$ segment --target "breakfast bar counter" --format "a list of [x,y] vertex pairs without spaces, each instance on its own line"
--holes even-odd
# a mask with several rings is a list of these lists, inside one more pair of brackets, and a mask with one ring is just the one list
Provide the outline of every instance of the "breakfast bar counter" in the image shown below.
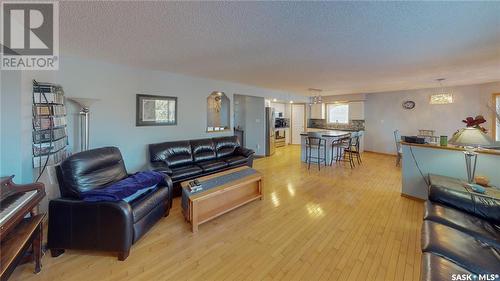
[[[402,164],[402,195],[418,198],[425,200],[428,198],[428,174],[436,174],[466,180],[467,176],[463,148],[453,145],[441,146],[437,144],[420,144],[401,142],[403,155]],[[500,163],[500,151],[492,149],[479,149],[477,163],[476,176],[486,176],[490,181],[493,186],[500,187],[500,175],[499,171]]]
[[[429,143],[421,144],[415,143],[401,142],[402,145],[412,146],[417,147],[421,147],[434,149],[451,150],[458,151],[462,151],[466,150],[463,147],[455,145],[449,144],[442,146],[438,144],[433,144]],[[500,155],[500,150],[498,149],[492,149],[480,148],[475,151],[478,153],[483,154],[487,154]]]
[[[317,136],[325,140],[326,146],[326,163],[329,164],[331,160],[332,156],[332,149],[331,145],[333,141],[339,138],[348,136],[350,134],[354,131],[330,130],[321,130],[319,131],[310,131],[301,133],[301,161],[306,163],[306,141],[308,133],[312,133]],[[317,149],[312,149],[312,156],[317,158],[318,154]],[[324,157],[325,150],[322,148],[320,151],[320,157]],[[334,152],[334,158],[335,156],[335,150]]]
[[[350,132],[349,131],[331,130],[326,130],[324,131],[312,132],[319,135],[324,138],[340,137],[349,135]],[[309,132],[304,132],[299,135],[303,136],[307,136]]]

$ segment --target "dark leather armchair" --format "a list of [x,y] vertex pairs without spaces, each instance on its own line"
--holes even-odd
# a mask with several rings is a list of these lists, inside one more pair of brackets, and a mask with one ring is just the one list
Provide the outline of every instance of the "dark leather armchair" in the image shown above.
[[240,146],[236,136],[230,136],[216,138],[178,141],[159,143],[149,145],[150,159],[150,169],[161,172],[171,177],[174,188],[174,196],[178,196],[181,194],[180,183],[187,180],[233,168],[246,165],[252,168],[254,151]]
[[61,194],[61,198],[49,201],[49,208],[48,246],[51,250],[52,256],[58,256],[67,249],[94,250],[116,252],[119,260],[125,260],[132,245],[162,217],[167,216],[172,205],[172,182],[169,177],[165,175],[165,184],[150,192],[143,195],[128,203],[124,201],[110,202],[88,202],[81,200],[80,193],[105,186],[128,177],[120,151],[114,147],[104,147],[74,154],[66,159],[56,168]]

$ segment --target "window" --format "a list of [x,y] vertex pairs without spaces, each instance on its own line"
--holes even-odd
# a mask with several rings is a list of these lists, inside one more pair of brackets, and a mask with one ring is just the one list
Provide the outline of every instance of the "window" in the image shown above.
[[496,123],[495,121],[496,126],[495,126],[493,131],[496,132],[495,135],[495,141],[500,141],[500,94],[494,94],[493,98],[494,104],[493,110],[495,110],[496,111],[494,116],[496,119]]
[[337,103],[335,104],[327,104],[327,119],[328,123],[340,123],[347,124],[349,119],[348,116],[349,109],[348,104],[342,103]]

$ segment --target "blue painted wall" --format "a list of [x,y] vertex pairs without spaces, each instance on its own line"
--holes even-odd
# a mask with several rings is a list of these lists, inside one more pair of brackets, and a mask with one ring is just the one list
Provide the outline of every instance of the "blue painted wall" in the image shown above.
[[[1,100],[1,163],[0,176],[14,174],[24,182],[31,182],[37,171],[32,168],[31,129],[32,80],[62,84],[67,97],[98,98],[98,102],[91,106],[90,135],[91,147],[114,146],[120,147],[127,168],[130,173],[144,168],[148,160],[147,144],[175,140],[231,135],[233,132],[213,133],[206,133],[207,117],[207,108],[206,99],[212,91],[223,91],[229,97],[231,106],[231,120],[233,115],[232,100],[235,92],[259,97],[283,99],[291,95],[294,99],[306,101],[305,96],[296,96],[289,93],[227,82],[192,77],[159,71],[154,71],[72,57],[61,57],[59,71],[32,71],[14,72],[2,71]],[[178,126],[135,127],[136,94],[148,94],[174,96],[178,96]],[[79,148],[78,137],[79,132],[78,117],[78,107],[66,100],[68,111],[68,130],[70,147],[75,151]],[[49,198],[58,196],[57,187],[54,177],[50,173],[40,179],[45,182]]]
[[0,176],[16,175],[15,181],[30,181],[31,175],[23,174],[21,147],[21,142],[19,141],[22,137],[21,115],[21,97],[19,93],[21,92],[21,72],[17,71],[1,71],[0,81],[1,87],[1,91],[0,104],[1,108],[0,113],[0,152],[1,156],[0,167]]

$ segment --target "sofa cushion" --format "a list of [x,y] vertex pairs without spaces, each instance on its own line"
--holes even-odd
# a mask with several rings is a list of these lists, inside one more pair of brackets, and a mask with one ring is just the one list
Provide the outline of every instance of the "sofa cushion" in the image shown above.
[[230,167],[237,166],[243,165],[247,163],[247,159],[246,157],[237,155],[238,156],[231,156],[222,158],[221,160],[224,160]]
[[169,168],[173,168],[182,166],[190,164],[193,162],[193,159],[190,142],[188,141],[176,141],[172,142],[166,142],[157,144],[153,144],[149,145],[150,155],[150,159],[152,162],[157,161],[163,161]]
[[138,221],[150,213],[150,211],[156,207],[160,204],[167,204],[168,194],[169,191],[168,188],[158,188],[153,190],[148,193],[142,195],[141,197],[137,198],[129,203],[131,205],[134,223]]
[[206,161],[197,163],[198,167],[199,165],[201,169],[202,167],[203,172],[211,172],[223,169],[229,165],[224,161],[220,160],[215,159],[217,160]]
[[148,169],[151,170],[158,172],[160,172],[169,176],[173,175],[172,174],[172,170],[168,167],[166,163],[161,161],[157,161],[153,162],[150,162],[149,165]]
[[433,281],[452,280],[452,275],[456,276],[458,275],[462,276],[462,274],[468,275],[472,275],[473,273],[446,259],[431,253],[423,253],[422,257],[422,261],[421,280],[426,281]]
[[212,139],[201,139],[197,140],[192,140],[190,141],[192,150],[193,157],[195,162],[198,162],[212,160],[216,158],[215,146],[214,143]]
[[226,137],[222,137],[216,138],[213,139],[215,146],[217,158],[219,158],[226,157],[231,155],[235,152],[236,148],[240,146],[239,144],[236,136],[230,136]]
[[172,175],[171,177],[172,181],[177,181],[188,178],[198,175],[202,174],[203,171],[199,166],[195,165],[187,165],[189,166],[184,166],[172,169]]
[[128,177],[122,156],[118,148],[114,147],[105,147],[94,149],[74,154],[65,159],[57,168],[60,192],[63,197],[80,198],[80,193],[88,191],[108,185]]
[[500,261],[500,250],[489,244],[481,241],[465,233],[441,224],[426,220],[423,225],[421,238],[422,240],[422,251],[431,253],[443,257],[472,272],[478,274],[483,274],[497,272]]
[[443,204],[469,213],[483,218],[493,223],[500,224],[500,199],[492,197],[487,194],[483,194],[472,192],[464,186],[465,182],[454,178],[438,175],[430,174],[429,177],[430,182],[429,197],[431,201]]
[[487,221],[464,212],[459,211],[455,209],[427,201],[425,203],[425,209],[424,220],[428,220],[440,223],[469,234],[500,249],[500,226],[492,224]]

